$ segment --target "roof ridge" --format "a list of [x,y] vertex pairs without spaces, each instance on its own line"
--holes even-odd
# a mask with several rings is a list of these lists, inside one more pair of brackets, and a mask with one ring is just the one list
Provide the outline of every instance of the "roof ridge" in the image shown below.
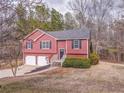
[[64,30],[52,31],[45,31],[49,33],[50,32],[61,32],[72,31],[79,30],[83,28],[76,28],[74,29]]

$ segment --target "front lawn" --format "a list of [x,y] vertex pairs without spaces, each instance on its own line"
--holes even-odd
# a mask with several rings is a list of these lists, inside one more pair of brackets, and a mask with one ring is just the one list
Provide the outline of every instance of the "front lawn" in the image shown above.
[[13,78],[3,79],[0,80],[1,87],[0,89],[0,93],[124,93],[124,65],[117,65],[109,63],[100,63],[100,64],[93,66],[89,69],[85,69],[67,68],[59,68],[48,72],[35,75],[32,76],[20,77]]

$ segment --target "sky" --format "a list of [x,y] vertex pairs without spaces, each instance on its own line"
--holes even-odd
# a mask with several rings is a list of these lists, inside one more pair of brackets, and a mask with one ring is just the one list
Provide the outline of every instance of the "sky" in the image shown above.
[[71,0],[44,0],[42,1],[48,5],[48,7],[53,8],[54,8],[60,12],[60,13],[64,14],[69,11],[70,11],[68,4],[68,2]]

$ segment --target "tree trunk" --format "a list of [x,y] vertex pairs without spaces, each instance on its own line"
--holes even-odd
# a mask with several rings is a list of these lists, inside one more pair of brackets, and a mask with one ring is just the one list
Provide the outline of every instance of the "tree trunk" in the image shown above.
[[120,62],[121,54],[118,50],[117,57],[117,62]]

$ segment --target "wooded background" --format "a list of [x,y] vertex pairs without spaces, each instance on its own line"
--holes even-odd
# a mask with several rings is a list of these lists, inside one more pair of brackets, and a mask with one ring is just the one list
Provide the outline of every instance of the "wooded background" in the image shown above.
[[113,62],[123,62],[124,60],[124,0],[76,0],[72,0],[68,3],[68,7],[72,12],[68,12],[64,14],[62,14],[54,8],[50,9],[48,5],[47,4],[42,2],[42,0],[0,0],[0,56],[1,62],[5,62],[8,58],[10,63],[10,59],[16,59],[21,58],[20,54],[22,54],[20,50],[21,50],[20,40],[35,29],[38,28],[47,31],[56,31],[72,29],[79,28],[85,26],[89,28],[91,32],[91,38],[93,50],[98,52],[102,60],[107,60]]

